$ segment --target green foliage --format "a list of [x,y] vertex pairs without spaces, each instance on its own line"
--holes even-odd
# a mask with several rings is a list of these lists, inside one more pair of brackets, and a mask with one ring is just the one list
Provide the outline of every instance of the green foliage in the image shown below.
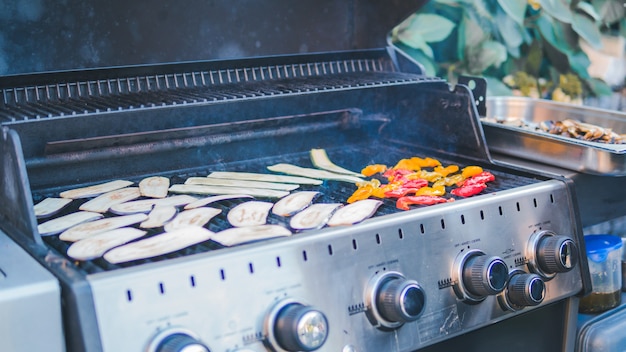
[[[582,91],[586,94],[596,95],[612,91],[601,81],[590,77],[587,70],[590,61],[579,45],[582,40],[599,50],[602,44],[601,37],[604,33],[626,36],[626,10],[623,0],[433,0],[426,3],[420,10],[394,29],[392,41],[425,65],[430,73],[453,80],[460,74],[482,75],[492,82],[515,76],[516,72],[523,71],[526,76],[516,76],[526,83],[530,82],[537,88],[537,82],[548,82],[537,89],[542,96],[550,96],[545,87],[559,88],[566,94],[575,94]],[[499,85],[496,89],[500,92],[506,91]]]

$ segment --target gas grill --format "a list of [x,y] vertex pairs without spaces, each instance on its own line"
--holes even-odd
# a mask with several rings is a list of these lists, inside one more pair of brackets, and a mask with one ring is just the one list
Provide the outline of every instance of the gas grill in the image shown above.
[[[202,351],[391,351],[436,350],[465,343],[463,337],[502,327],[525,333],[541,330],[527,320],[538,317],[555,328],[562,338],[545,344],[546,351],[572,348],[577,296],[590,290],[579,216],[570,180],[491,163],[472,94],[467,87],[424,76],[418,66],[392,49],[363,51],[111,68],[4,77],[0,84],[5,102],[0,108],[2,131],[2,203],[16,206],[0,208],[0,227],[56,277],[62,288],[65,341],[69,351],[182,351],[187,347]],[[205,176],[213,171],[239,171],[269,173],[267,166],[283,162],[311,168],[309,150],[323,147],[334,162],[353,171],[374,163],[393,165],[397,160],[414,156],[438,158],[444,165],[479,165],[497,177],[481,195],[432,206],[415,206],[409,211],[397,210],[394,200],[386,199],[373,217],[353,226],[328,227],[227,248],[209,240],[167,255],[115,265],[101,259],[77,262],[66,255],[68,244],[55,236],[40,237],[32,205],[65,190],[123,178],[137,183],[146,176],[166,176],[176,185],[191,176]],[[315,203],[344,203],[356,188],[354,184],[327,180],[320,186],[302,186],[298,189],[320,191]],[[216,233],[229,226],[224,214],[242,201],[233,200],[213,205],[223,211],[205,226]],[[534,341],[505,339],[514,348],[536,347]],[[267,222],[287,226],[287,219],[271,215]],[[76,211],[80,202],[75,202],[61,214]]]

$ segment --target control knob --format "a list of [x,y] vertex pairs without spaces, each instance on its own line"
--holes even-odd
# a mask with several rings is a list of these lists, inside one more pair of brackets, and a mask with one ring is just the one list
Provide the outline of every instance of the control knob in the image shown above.
[[578,259],[578,250],[574,241],[567,236],[558,235],[551,231],[542,231],[533,235],[530,244],[532,252],[531,253],[530,269],[545,277],[550,278],[557,273],[562,273],[570,271],[576,266]]
[[478,302],[483,300],[486,296],[495,295],[503,291],[506,287],[509,275],[506,263],[500,258],[496,256],[487,256],[482,251],[472,250],[457,258],[458,283],[455,287],[455,291],[460,298]]
[[293,300],[286,300],[276,305],[266,319],[266,328],[268,332],[268,338],[270,343],[275,350],[282,351],[314,351],[321,347],[326,341],[328,334],[328,322],[326,316],[320,311],[312,307]]
[[384,328],[396,328],[403,324],[417,320],[423,311],[425,306],[426,296],[424,291],[420,285],[414,280],[408,280],[401,274],[397,272],[385,272],[374,277],[370,282],[366,291],[366,300],[368,308],[369,318],[374,324]]
[[148,350],[158,352],[210,352],[209,348],[207,347],[196,338],[185,332],[181,331],[177,331],[173,332],[165,332],[159,335],[154,345]]
[[543,280],[538,274],[526,273],[522,271],[518,271],[510,277],[506,290],[506,302],[504,302],[505,309],[518,310],[528,306],[536,306],[543,302],[545,296],[546,288],[545,282]]

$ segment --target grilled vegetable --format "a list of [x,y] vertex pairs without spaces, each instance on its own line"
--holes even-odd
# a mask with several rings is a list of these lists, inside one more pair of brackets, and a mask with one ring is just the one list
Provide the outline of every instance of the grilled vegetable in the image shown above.
[[293,193],[282,198],[277,202],[276,202],[272,208],[272,213],[281,216],[290,216],[300,211],[310,205],[315,197],[319,195],[319,192],[313,191],[303,191],[299,192]]
[[72,201],[72,199],[64,198],[46,198],[34,206],[34,213],[37,218],[44,218],[52,216],[60,211]]
[[221,213],[220,209],[205,207],[198,208],[184,211],[178,214],[172,221],[168,223],[164,226],[164,230],[168,232],[174,231],[181,228],[191,226],[203,226],[207,223],[214,217]]
[[113,264],[148,258],[170,253],[208,240],[211,238],[214,233],[202,227],[196,226],[190,226],[170,232],[166,232],[144,239],[114,248],[103,255],[104,259]]
[[86,222],[72,227],[66,230],[60,234],[59,239],[73,242],[92,236],[96,234],[115,229],[120,228],[139,223],[147,219],[147,214],[134,214],[131,215],[111,217],[93,221]]
[[152,198],[165,198],[167,195],[170,182],[169,178],[158,176],[151,177],[147,177],[140,181],[139,185],[139,189],[142,196]]
[[177,211],[176,207],[169,205],[163,206],[156,206],[152,209],[148,215],[148,218],[139,225],[142,228],[156,228],[162,226],[169,221],[176,215]]
[[313,164],[317,168],[340,174],[351,175],[351,176],[362,177],[363,175],[344,168],[337,165],[332,162],[324,149],[312,149],[310,152],[310,157]]
[[185,182],[185,184],[190,184],[214,186],[239,187],[240,188],[269,189],[287,191],[291,191],[300,187],[296,184],[257,181],[243,180],[222,179],[205,177],[190,177]]
[[120,215],[125,215],[137,213],[147,213],[151,211],[154,206],[165,206],[169,205],[174,206],[180,206],[188,204],[197,200],[197,198],[187,195],[178,195],[159,199],[147,199],[132,201],[114,205],[108,210],[113,213]]
[[250,195],[238,194],[233,195],[222,195],[206,197],[193,202],[186,205],[184,208],[186,210],[192,209],[200,207],[216,202],[223,200],[227,200],[241,198],[254,198]]
[[242,227],[262,225],[266,223],[267,217],[271,208],[273,207],[273,203],[257,201],[249,201],[238,205],[230,210],[227,215],[227,218],[230,224],[235,227]]
[[453,197],[448,199],[438,196],[428,195],[421,195],[419,196],[407,196],[399,198],[396,203],[396,208],[403,210],[410,210],[409,205],[431,205],[449,202],[455,201]]
[[281,163],[273,165],[267,167],[270,171],[279,172],[291,175],[320,179],[341,181],[353,183],[361,182],[363,181],[361,178],[353,176],[340,174],[335,173],[324,170],[309,168],[305,168],[290,164]]
[[200,194],[224,195],[229,194],[231,195],[236,194],[245,194],[256,197],[279,198],[286,196],[290,192],[276,190],[252,188],[230,187],[218,186],[177,184],[170,187],[169,191],[175,193]]
[[102,256],[107,250],[129,242],[140,237],[144,236],[147,232],[131,227],[125,227],[97,234],[91,237],[80,240],[70,245],[67,251],[67,255],[77,260],[88,260],[97,258]]
[[47,221],[39,225],[38,226],[38,231],[41,236],[55,235],[64,231],[72,227],[82,223],[99,219],[103,218],[103,214],[92,212],[81,211],[69,214],[53,219]]
[[100,184],[86,187],[74,189],[66,191],[60,193],[60,197],[74,199],[94,197],[104,193],[112,191],[123,188],[129,186],[133,184],[133,182],[122,180],[116,180]]
[[364,199],[350,204],[338,209],[332,216],[328,222],[328,226],[333,226],[350,225],[358,223],[374,215],[375,212],[382,203],[382,201],[370,199]]
[[302,177],[279,175],[255,173],[237,172],[227,172],[217,171],[211,173],[206,177],[211,178],[228,179],[237,180],[245,180],[269,182],[290,183],[304,185],[319,185],[323,182],[317,179]]
[[290,236],[291,232],[283,226],[277,225],[260,225],[258,226],[240,227],[230,228],[214,234],[211,239],[212,240],[226,246],[231,246],[243,243],[260,240],[278,237]]
[[293,216],[290,221],[290,227],[295,230],[307,230],[320,228],[324,226],[328,221],[335,210],[343,205],[339,203],[317,203],[311,205],[302,211]]
[[140,197],[140,192],[138,187],[128,187],[105,193],[97,197],[82,204],[78,209],[85,211],[89,211],[103,213],[107,212],[111,206],[136,199]]

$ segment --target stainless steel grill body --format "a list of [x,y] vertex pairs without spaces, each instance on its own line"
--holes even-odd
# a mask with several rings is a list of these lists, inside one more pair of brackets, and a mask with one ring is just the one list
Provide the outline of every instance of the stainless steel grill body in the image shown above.
[[[320,351],[409,351],[432,346],[465,333],[548,307],[590,289],[573,190],[569,181],[491,164],[472,94],[465,86],[452,87],[440,80],[400,71],[407,63],[392,52],[369,52],[135,68],[17,77],[3,82],[5,102],[2,140],[3,172],[2,202],[18,205],[15,211],[0,210],[1,226],[59,279],[63,289],[65,335],[69,350],[160,352],[162,338],[182,332],[218,351],[284,351],[276,342],[281,330],[271,323],[275,311],[289,302],[317,308],[328,320],[328,337]],[[226,248],[208,242],[165,256],[115,266],[100,259],[77,263],[65,255],[68,245],[54,236],[39,237],[31,204],[66,189],[122,177],[135,181],[149,175],[165,175],[175,182],[217,170],[267,172],[265,166],[283,161],[306,166],[311,148],[326,148],[332,160],[355,171],[370,163],[394,164],[400,158],[432,155],[446,164],[480,165],[496,174],[496,180],[483,195],[404,212],[396,210],[394,200],[386,200],[374,217],[360,224],[305,232],[284,238]],[[417,301],[409,323],[396,322],[386,314],[379,284],[388,279],[406,279],[425,299]],[[540,274],[544,289],[539,305],[519,307],[509,301],[508,288],[495,287],[499,294],[482,294],[471,289],[476,285],[501,286],[516,274]],[[540,268],[537,246],[548,235],[566,239],[574,247],[547,259],[573,261],[573,269],[555,273]],[[482,256],[495,257],[505,271],[503,279],[490,270],[474,285],[466,273],[471,258]],[[321,202],[344,202],[355,186],[327,180],[321,187]],[[210,230],[223,230],[225,221],[219,217],[208,225]],[[400,297],[396,303],[406,309],[405,297]]]

